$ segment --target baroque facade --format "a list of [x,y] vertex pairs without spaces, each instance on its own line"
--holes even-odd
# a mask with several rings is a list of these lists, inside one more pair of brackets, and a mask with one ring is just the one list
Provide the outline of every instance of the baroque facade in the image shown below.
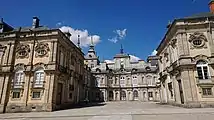
[[159,101],[159,91],[158,87],[160,87],[156,83],[158,80],[157,71],[158,73],[157,61],[158,61],[157,57],[153,56],[152,56],[148,58],[148,62],[141,60],[133,62],[131,60],[129,55],[123,53],[123,49],[121,47],[121,52],[115,56],[112,62],[102,62],[100,63],[95,51],[94,48],[93,43],[85,57],[85,64],[86,64],[91,68],[92,74],[93,75],[95,79],[95,83],[94,92],[92,93],[95,99],[95,101],[130,101],[134,100],[143,101]]
[[69,34],[62,33],[59,29],[51,29],[44,27],[40,26],[38,17],[34,17],[32,27],[25,27],[17,29],[13,28],[7,24],[2,19],[0,23],[0,113],[5,112],[35,111],[50,111],[62,108],[69,104],[73,104],[77,103],[82,100],[87,96],[88,86],[87,81],[83,80],[86,73],[87,75],[86,80],[90,79],[90,75],[88,68],[84,68],[84,56],[80,48],[79,48],[71,42],[69,38]]
[[209,3],[210,7],[210,12],[198,14],[192,16],[179,19],[175,19],[172,23],[168,25],[168,29],[162,41],[157,49],[157,55],[160,59],[159,60],[159,73],[161,85],[161,103],[168,103],[182,106],[187,107],[203,107],[214,106],[214,33],[214,2],[213,0]]

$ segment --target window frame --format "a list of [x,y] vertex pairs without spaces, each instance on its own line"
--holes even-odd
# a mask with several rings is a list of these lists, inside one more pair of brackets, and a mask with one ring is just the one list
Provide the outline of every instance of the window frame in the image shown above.
[[[209,66],[207,62],[203,60],[199,60],[196,65],[196,72],[197,70],[198,79],[200,79],[201,80],[205,80],[210,78],[210,75]],[[199,72],[198,68],[202,69],[201,70],[200,72],[202,73],[202,79],[201,78],[201,76],[199,76]],[[204,68],[206,67],[207,69],[207,76],[205,76]],[[202,63],[202,64],[201,65],[201,63]]]
[[[44,87],[44,81],[45,81],[45,72],[44,72],[44,69],[38,69],[37,71],[36,70],[34,75],[34,84],[33,84],[33,87]],[[39,80],[37,79],[37,74],[39,74]],[[42,76],[43,75],[43,76]],[[43,78],[42,78],[43,77]]]

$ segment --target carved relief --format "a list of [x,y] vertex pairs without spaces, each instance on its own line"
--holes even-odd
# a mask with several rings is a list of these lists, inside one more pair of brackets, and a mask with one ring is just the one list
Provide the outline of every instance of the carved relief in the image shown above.
[[209,62],[209,60],[207,56],[201,54],[199,55],[198,55],[192,58],[192,62],[195,63],[199,60],[204,60],[208,62]]
[[191,49],[198,48],[206,48],[207,47],[205,43],[207,42],[207,40],[206,36],[202,33],[195,32],[194,34],[190,34],[189,41],[191,43],[191,47],[190,45]]
[[50,51],[48,44],[49,43],[38,43],[35,48],[36,54],[35,52],[36,57],[42,57],[46,56],[47,58],[48,54],[49,50]]
[[27,66],[21,63],[17,64],[14,66],[14,71],[15,71],[21,68],[21,69],[26,70]]
[[172,39],[172,41],[170,43],[173,48],[175,48],[176,47],[177,39]]
[[19,58],[28,58],[29,56],[30,50],[30,46],[28,45],[23,44],[19,44],[17,47],[16,52],[16,57]]

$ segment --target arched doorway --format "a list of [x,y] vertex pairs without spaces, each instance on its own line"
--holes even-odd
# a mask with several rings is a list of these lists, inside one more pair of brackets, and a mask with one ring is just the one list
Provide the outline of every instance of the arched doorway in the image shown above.
[[138,91],[136,90],[134,90],[133,94],[134,100],[138,100]]
[[115,100],[118,100],[118,91],[115,96]]
[[126,93],[127,92],[123,91],[121,93],[121,100],[125,101],[126,99]]
[[114,99],[113,91],[109,91],[109,101],[113,101]]

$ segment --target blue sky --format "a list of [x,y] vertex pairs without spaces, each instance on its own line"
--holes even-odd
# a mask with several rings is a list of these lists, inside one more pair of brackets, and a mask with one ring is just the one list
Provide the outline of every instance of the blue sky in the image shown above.
[[[97,52],[101,60],[103,59],[111,59],[115,54],[119,53],[120,49],[120,45],[123,44],[125,53],[131,54],[141,58],[146,59],[158,45],[163,37],[166,31],[166,26],[171,19],[189,16],[196,13],[205,12],[209,12],[208,3],[211,0],[59,0],[11,0],[1,0],[0,17],[3,17],[6,22],[15,27],[24,26],[31,26],[33,16],[37,16],[41,19],[41,24],[53,28],[65,26],[69,26],[75,30],[87,30],[89,35],[96,35],[100,37],[99,42],[96,46]],[[123,30],[126,29],[125,35],[120,39],[115,43],[109,41],[109,39],[113,38],[117,35],[118,36],[115,32],[117,30]],[[87,51],[88,47],[83,47],[83,51]]]

